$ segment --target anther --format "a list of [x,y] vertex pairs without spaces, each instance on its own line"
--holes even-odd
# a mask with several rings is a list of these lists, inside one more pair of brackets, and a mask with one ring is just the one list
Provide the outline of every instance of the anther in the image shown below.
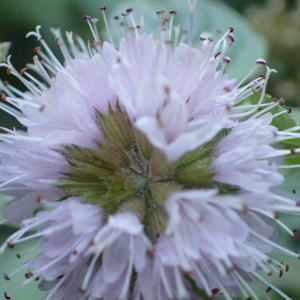
[[256,94],[258,93],[258,90],[254,87],[252,87],[252,91]]
[[270,276],[274,273],[271,271],[266,275]]
[[14,245],[12,241],[8,241],[10,242],[7,242],[7,246],[11,249],[14,248]]
[[274,102],[278,102],[279,100],[276,98],[272,98],[273,103]]
[[126,17],[128,14],[129,13],[122,13],[122,16]]
[[229,28],[231,33],[235,30],[234,29],[231,25]]
[[220,34],[222,33],[222,30],[218,29],[215,31]]
[[136,28],[131,26],[132,27],[128,27],[128,30],[135,31]]
[[6,97],[5,93],[0,93],[0,97],[2,101],[6,101]]
[[229,87],[225,86],[224,89],[226,92],[230,92],[231,90]]
[[165,85],[164,89],[167,95],[168,94],[170,93],[170,87],[166,86]]
[[173,43],[173,41],[169,40],[168,40],[164,42],[166,43],[164,44],[169,45]]
[[169,14],[176,15],[177,15],[177,12],[173,10],[174,11],[170,11]]
[[8,67],[7,70],[7,75],[10,75],[11,71]]
[[280,98],[279,101],[279,105],[283,105],[285,102],[284,98]]
[[264,80],[266,76],[264,74],[260,74],[261,79],[262,77]]
[[295,154],[296,153],[296,149],[295,148],[291,148],[290,150],[291,154]]
[[281,269],[279,273],[279,277],[280,279],[283,275],[283,270]]
[[36,47],[31,51],[34,53],[35,53],[41,49],[41,47]]
[[114,17],[115,20],[119,20],[119,16],[117,15],[115,16]]
[[106,11],[106,7],[105,6],[101,6],[103,7],[100,7],[100,10]]
[[16,254],[17,258],[19,258],[20,260],[21,256],[20,254]]
[[41,105],[41,107],[39,109],[40,112],[43,112],[45,108],[45,105]]
[[264,59],[260,58],[256,60],[256,62],[257,64],[266,65],[266,61]]
[[117,58],[117,62],[120,63],[121,63],[121,58]]
[[268,292],[272,290],[271,286],[270,288],[269,286],[266,290],[266,292]]
[[270,257],[267,261],[267,263],[270,263],[268,264],[272,263],[272,259]]
[[274,212],[274,217],[275,219],[279,219],[279,216],[278,212]]
[[156,14],[159,15],[157,14],[162,14],[162,11],[157,11]]
[[252,300],[252,297],[249,297],[245,300]]
[[9,281],[10,279],[10,277],[5,273],[4,272],[3,276],[5,280]]
[[217,294],[220,290],[218,288],[214,288],[213,290],[212,288],[212,293],[215,294]]
[[164,16],[164,21],[167,22],[169,21],[169,16]]
[[74,250],[73,253],[73,255],[77,255],[78,251],[77,253],[77,250]]
[[33,276],[33,274],[29,269],[28,273],[25,274],[25,276],[27,279]]
[[235,38],[233,34],[228,34],[227,36],[233,44],[234,40],[235,42]]
[[20,70],[20,74],[23,75],[23,74],[27,69],[28,68],[24,68]]
[[8,86],[9,82],[10,81],[4,81],[5,86]]
[[200,36],[200,40],[203,41],[204,41],[208,38],[203,37],[205,36]]
[[231,105],[227,103],[225,106],[227,111],[231,111],[232,107]]
[[230,63],[231,59],[230,58],[226,56],[226,57],[223,58],[223,61],[226,63]]
[[164,125],[161,119],[159,118],[157,118],[158,123],[159,127],[163,128],[164,126]]
[[42,199],[42,196],[40,195],[38,195],[37,200],[38,203],[41,203]]
[[220,52],[219,52],[215,54],[214,57],[215,59],[222,53]]
[[88,20],[86,19],[90,20],[92,18],[90,16],[86,15],[83,17],[83,20]]
[[132,12],[133,10],[133,8],[128,8],[126,11],[128,14]]
[[55,41],[59,41],[60,39],[60,37],[55,37]]
[[98,19],[96,18],[92,18],[91,21],[92,23],[97,24],[98,23]]
[[289,270],[289,265],[287,264],[286,263],[286,267],[285,271],[288,272]]
[[45,38],[42,36],[38,39],[38,43],[39,42]]
[[166,10],[167,9],[163,8],[161,10],[162,13],[166,12]]
[[35,281],[38,281],[40,277],[38,276],[39,277],[35,278]]
[[79,288],[81,289],[78,290],[82,293],[86,293],[86,289]]
[[291,113],[292,112],[291,108],[287,107],[286,106],[287,113]]
[[295,228],[293,231],[293,237],[291,238],[295,239],[297,236],[297,230]]
[[6,292],[4,292],[5,299],[7,299],[8,300],[12,298],[8,296]]

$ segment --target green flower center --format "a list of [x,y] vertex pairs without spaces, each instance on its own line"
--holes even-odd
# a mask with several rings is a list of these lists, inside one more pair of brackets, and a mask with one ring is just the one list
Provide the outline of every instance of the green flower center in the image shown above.
[[98,143],[96,150],[77,146],[66,146],[64,153],[73,171],[65,175],[59,186],[70,196],[83,196],[84,202],[100,206],[107,211],[108,215],[124,211],[132,211],[136,213],[144,224],[146,232],[152,241],[156,240],[160,233],[164,231],[167,221],[167,214],[164,207],[164,202],[168,194],[182,189],[193,188],[203,188],[222,187],[217,183],[212,181],[213,174],[206,170],[212,160],[210,155],[215,145],[224,133],[221,134],[209,143],[183,156],[180,160],[173,162],[168,162],[163,154],[152,146],[144,135],[135,128],[117,103],[116,112],[110,108],[108,117],[96,111],[98,125],[107,141],[105,145]]

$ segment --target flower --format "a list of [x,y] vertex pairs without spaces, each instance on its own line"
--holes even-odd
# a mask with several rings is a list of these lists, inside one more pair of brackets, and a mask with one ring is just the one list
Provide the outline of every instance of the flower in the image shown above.
[[[291,299],[256,272],[261,269],[269,275],[273,269],[282,276],[284,265],[268,256],[269,252],[276,250],[296,258],[300,255],[278,244],[278,225],[293,237],[297,234],[278,219],[278,213],[299,214],[298,197],[275,187],[285,180],[277,169],[297,166],[284,164],[284,156],[300,152],[298,148],[284,149],[285,141],[299,136],[298,125],[284,130],[274,127],[273,120],[289,113],[290,109],[282,107],[284,100],[271,99],[265,94],[269,76],[274,71],[267,67],[266,73],[242,86],[254,70],[240,82],[228,77],[224,69],[231,59],[224,54],[234,42],[232,26],[222,35],[219,29],[216,37],[200,36],[200,47],[192,48],[191,40],[177,44],[171,40],[175,11],[166,14],[165,8],[158,12],[157,37],[143,33],[143,26],[136,26],[130,8],[123,15],[124,36],[115,49],[105,14],[105,7],[101,7],[110,42],[102,42],[97,31],[97,20],[85,15],[94,37],[94,43],[86,45],[80,37],[67,32],[67,44],[57,29],[52,31],[65,59],[64,64],[56,58],[40,33],[40,26],[27,36],[36,36],[47,53],[38,48],[34,61],[19,73],[13,66],[10,57],[0,65],[22,81],[29,91],[23,93],[8,83],[0,81],[2,109],[14,116],[27,128],[27,132],[7,129],[0,136],[2,142],[0,146],[1,157],[0,192],[15,197],[8,200],[11,204],[4,212],[4,221],[21,225],[21,229],[11,235],[1,248],[0,252],[34,238],[39,238],[37,246],[44,244],[42,251],[22,267],[4,276],[7,281],[24,268],[31,268],[21,286],[43,276],[40,286],[41,290],[51,290],[45,299],[102,299],[107,300],[202,299],[198,290],[202,290],[210,297],[218,293],[229,299],[241,293],[247,298],[259,299],[249,285],[249,281],[259,281],[271,287],[286,299]],[[258,58],[256,68],[267,63]],[[36,72],[42,80],[35,78],[28,70]],[[7,299],[11,298],[12,293],[4,293]],[[178,30],[174,41],[180,39]]]

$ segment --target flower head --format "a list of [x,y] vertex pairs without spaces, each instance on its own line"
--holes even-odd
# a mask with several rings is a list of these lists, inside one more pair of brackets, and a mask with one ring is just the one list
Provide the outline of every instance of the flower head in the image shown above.
[[[278,213],[299,214],[296,199],[273,187],[282,183],[285,178],[277,171],[281,167],[294,167],[282,165],[286,155],[300,152],[299,149],[275,148],[279,143],[299,136],[297,126],[283,130],[273,126],[273,120],[291,110],[282,108],[283,100],[271,101],[265,93],[269,76],[274,70],[267,67],[266,74],[243,85],[254,70],[240,82],[227,76],[226,67],[231,61],[225,52],[235,41],[232,26],[223,34],[218,29],[216,36],[200,36],[198,49],[191,46],[191,31],[188,44],[184,44],[185,32],[179,44],[179,30],[172,41],[173,23],[176,11],[159,10],[156,36],[143,32],[143,25],[136,26],[131,8],[122,14],[124,36],[115,47],[105,14],[106,8],[101,7],[110,42],[101,42],[97,28],[97,19],[85,16],[94,38],[93,44],[86,43],[79,37],[67,32],[65,41],[59,30],[51,29],[65,59],[63,63],[57,59],[40,33],[41,26],[27,36],[35,36],[46,52],[38,48],[32,64],[19,73],[12,65],[10,56],[1,66],[9,69],[11,74],[19,78],[29,91],[23,93],[8,83],[0,81],[2,109],[14,116],[27,128],[26,132],[6,129],[1,136],[1,193],[14,196],[12,203],[4,212],[5,221],[21,225],[21,229],[12,235],[1,248],[0,252],[33,238],[39,238],[38,246],[44,242],[44,248],[39,255],[26,263],[23,267],[31,268],[23,285],[42,276],[41,289],[50,291],[45,299],[103,299],[108,300],[201,299],[196,290],[202,289],[210,297],[219,292],[228,300],[240,293],[248,299],[257,297],[247,282],[259,280],[268,286],[274,286],[256,272],[261,269],[268,273],[282,264],[269,258],[268,253],[274,249],[294,257],[300,256],[276,243],[278,225],[292,236],[296,234],[278,219]],[[4,276],[8,281],[22,268]],[[263,59],[258,59],[255,68],[267,64]],[[273,288],[287,299],[291,299],[275,287]],[[42,80],[35,78],[30,71],[36,72]],[[5,293],[8,300],[12,293]]]

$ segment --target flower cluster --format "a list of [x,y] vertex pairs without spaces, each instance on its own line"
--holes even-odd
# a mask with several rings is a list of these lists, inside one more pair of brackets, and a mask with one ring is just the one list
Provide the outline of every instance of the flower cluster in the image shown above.
[[[282,130],[273,126],[273,120],[291,111],[282,107],[284,100],[272,99],[265,94],[269,75],[275,71],[267,67],[265,74],[249,82],[248,79],[256,68],[267,64],[263,59],[258,59],[255,68],[240,82],[228,78],[225,69],[231,58],[225,56],[228,48],[234,43],[233,28],[229,28],[224,34],[218,29],[215,36],[200,36],[199,46],[193,49],[190,38],[185,44],[185,32],[180,41],[180,33],[177,29],[172,41],[174,10],[167,14],[165,8],[157,12],[158,22],[156,35],[143,33],[143,24],[136,26],[131,8],[124,12],[122,26],[124,35],[116,49],[109,30],[104,7],[101,7],[110,42],[101,42],[97,28],[97,19],[85,16],[94,38],[94,43],[86,45],[81,38],[68,31],[64,40],[59,30],[51,29],[65,59],[63,64],[56,58],[40,33],[40,27],[27,35],[36,37],[46,52],[39,47],[32,63],[19,73],[12,64],[10,56],[1,66],[7,68],[9,73],[19,78],[29,91],[22,92],[6,82],[0,81],[2,109],[13,116],[27,128],[26,132],[6,129],[0,136],[1,167],[0,192],[14,197],[11,204],[4,212],[5,223],[21,224],[21,228],[10,237],[1,248],[0,252],[31,239],[38,239],[37,245],[44,244],[42,252],[18,270],[4,275],[7,280],[24,268],[29,269],[23,285],[41,277],[40,289],[50,291],[45,299],[135,300],[202,299],[197,290],[203,290],[210,297],[218,293],[229,299],[241,293],[248,299],[259,299],[250,286],[249,281],[260,282],[271,287],[286,299],[290,299],[257,272],[262,270],[269,274],[274,271],[281,275],[286,266],[268,256],[269,251],[277,250],[293,257],[300,255],[279,245],[277,239],[279,225],[292,236],[296,234],[278,219],[278,213],[299,214],[297,199],[274,187],[285,181],[277,169],[292,166],[282,164],[286,155],[300,152],[300,149],[284,149],[284,142],[299,136],[297,126]],[[36,72],[42,80],[33,76],[31,71]],[[5,293],[5,298],[10,299],[12,293]]]

